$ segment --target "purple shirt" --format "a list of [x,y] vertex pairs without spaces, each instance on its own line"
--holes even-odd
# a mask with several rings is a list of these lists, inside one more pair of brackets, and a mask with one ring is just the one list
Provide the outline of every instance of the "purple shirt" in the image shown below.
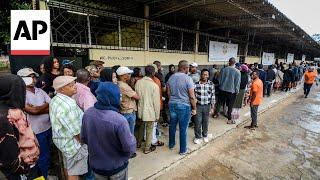
[[127,165],[129,158],[136,150],[136,140],[134,136],[130,133],[129,125],[126,119],[120,114],[114,111],[110,110],[100,110],[93,107],[88,109],[85,113],[83,117],[83,121],[81,133],[81,138],[82,142],[88,145],[89,159],[89,163],[92,168],[94,172],[99,171],[112,174],[116,173],[115,169],[116,170]]
[[80,83],[76,83],[77,91],[77,92],[74,96],[75,101],[82,110],[84,112],[91,107],[93,107],[95,102],[97,101],[95,96],[91,93],[90,88]]
[[[49,118],[49,114],[33,115],[27,114],[27,118],[31,125],[32,129],[33,130],[35,134],[39,134],[47,130],[51,127],[50,119]],[[26,104],[30,104],[33,106],[40,106],[51,101],[50,97],[42,89],[38,88],[35,87],[35,93],[31,92],[27,90],[26,93]]]

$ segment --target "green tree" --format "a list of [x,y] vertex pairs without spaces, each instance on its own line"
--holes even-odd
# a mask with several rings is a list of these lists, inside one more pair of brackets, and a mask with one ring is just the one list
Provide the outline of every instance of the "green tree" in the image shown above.
[[7,0],[1,3],[0,4],[0,44],[2,52],[6,52],[6,47],[5,45],[10,42],[10,10],[27,10],[31,9],[31,0]]

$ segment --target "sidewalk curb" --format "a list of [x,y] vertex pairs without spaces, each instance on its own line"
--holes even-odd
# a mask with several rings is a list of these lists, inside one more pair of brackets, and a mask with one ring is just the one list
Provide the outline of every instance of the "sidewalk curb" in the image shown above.
[[[181,164],[186,160],[195,155],[201,150],[205,149],[209,144],[216,142],[220,140],[226,136],[234,132],[239,128],[243,127],[244,125],[248,123],[251,119],[252,118],[248,117],[240,123],[235,126],[235,127],[228,130],[224,133],[212,139],[207,143],[192,151],[187,155],[183,156],[177,160],[173,162],[167,166],[163,167],[162,169],[155,173],[143,179],[154,179],[160,176],[166,172],[167,172],[173,168],[176,167]],[[298,89],[298,90],[294,92],[290,92],[289,94],[284,96],[280,99],[266,107],[266,108],[261,110],[258,114],[258,116],[264,113],[270,109],[274,107],[285,100],[288,96],[296,94],[296,93],[301,91],[301,89]]]

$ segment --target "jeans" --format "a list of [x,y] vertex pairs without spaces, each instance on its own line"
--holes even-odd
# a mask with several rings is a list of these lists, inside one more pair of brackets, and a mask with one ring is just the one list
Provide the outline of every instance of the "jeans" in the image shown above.
[[95,173],[95,179],[98,180],[127,180],[128,178],[128,167],[118,173],[108,177],[109,176],[105,176],[99,175]]
[[170,104],[169,105],[170,117],[169,136],[169,148],[171,149],[175,146],[175,142],[176,128],[178,123],[179,123],[180,145],[180,153],[185,153],[187,150],[187,130],[191,114],[191,106],[189,105],[172,103]]
[[228,108],[228,110],[227,117],[228,115],[228,120],[232,120],[232,115],[231,117],[233,107],[234,105],[234,103],[236,99],[237,94],[235,93],[228,92],[224,91],[221,91],[219,96],[219,100],[218,100],[215,112],[214,116],[215,115],[217,115],[220,111],[221,106],[225,104],[225,102]]
[[313,84],[310,84],[304,83],[304,93],[306,97],[309,95],[311,88]]
[[[203,136],[203,137],[207,137],[208,133],[209,117],[210,110],[211,106],[210,104],[208,105],[203,105],[197,104],[197,112],[195,120],[195,125],[194,129],[195,133],[195,138],[198,139],[199,139]],[[201,128],[202,130],[202,136],[201,135]]]
[[41,133],[36,135],[38,141],[40,146],[40,154],[39,159],[37,164],[42,174],[46,179],[48,175],[48,170],[50,162],[50,146],[52,138],[52,130],[51,128]]
[[127,120],[128,121],[131,134],[134,135],[134,131],[136,120],[136,114],[134,110],[132,113],[122,113],[122,114]]
[[257,126],[257,121],[258,109],[258,105],[253,105],[250,107],[251,113],[251,119],[252,117],[251,127],[253,127]]
[[269,81],[266,82],[267,86],[267,96],[269,97],[271,95],[271,91],[272,85],[273,83]]

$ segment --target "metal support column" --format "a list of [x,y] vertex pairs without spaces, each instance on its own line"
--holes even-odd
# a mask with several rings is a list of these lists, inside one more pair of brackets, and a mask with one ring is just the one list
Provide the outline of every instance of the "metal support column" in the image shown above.
[[183,30],[181,33],[181,51],[183,51]]
[[196,32],[195,36],[196,34],[195,39],[195,54],[198,54],[199,42],[199,35],[200,25],[200,21],[197,21],[196,26]]
[[87,15],[87,20],[88,34],[88,43],[91,47],[92,43],[91,32],[90,21],[90,17],[88,13]]
[[247,57],[248,55],[248,50],[250,35],[248,31],[247,38],[247,42],[246,42],[244,56]]
[[121,21],[119,17],[118,22],[118,46],[121,47],[122,47],[122,36],[121,25]]
[[146,5],[144,7],[144,19],[145,17],[144,24],[144,50],[148,51],[149,49],[149,7],[150,6]]

